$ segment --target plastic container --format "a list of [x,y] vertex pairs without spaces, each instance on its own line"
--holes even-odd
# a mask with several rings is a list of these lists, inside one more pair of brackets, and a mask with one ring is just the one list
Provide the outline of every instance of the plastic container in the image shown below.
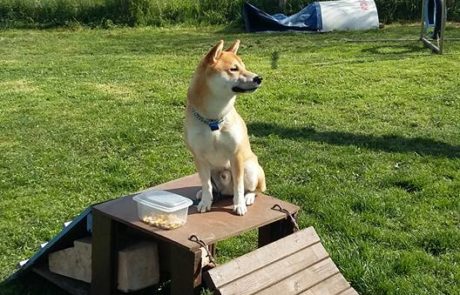
[[134,196],[133,200],[137,202],[138,211],[138,215],[141,220],[146,223],[163,229],[175,229],[185,224],[187,219],[188,211],[188,207],[193,204],[192,200],[182,196],[166,191],[147,191]]

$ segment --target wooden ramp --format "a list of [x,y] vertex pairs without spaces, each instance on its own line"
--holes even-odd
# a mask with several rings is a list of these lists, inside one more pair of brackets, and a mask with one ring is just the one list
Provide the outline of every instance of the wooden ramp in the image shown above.
[[290,294],[323,295],[333,294],[342,295],[349,295],[358,294],[345,279],[327,253],[313,227],[309,227],[288,236],[208,271],[204,276],[208,287],[217,294],[226,295],[230,294],[241,295],[263,294],[286,295]]

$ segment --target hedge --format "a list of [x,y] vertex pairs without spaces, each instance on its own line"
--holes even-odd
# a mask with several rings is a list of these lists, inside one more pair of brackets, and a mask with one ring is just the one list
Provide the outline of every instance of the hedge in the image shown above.
[[[0,25],[4,27],[38,27],[63,26],[76,24],[91,26],[109,26],[114,25],[143,26],[147,25],[158,26],[181,23],[190,24],[232,24],[242,26],[241,9],[244,0],[0,0]],[[376,0],[379,12],[380,22],[389,23],[397,21],[418,21],[420,17],[422,0]],[[261,8],[270,13],[283,12],[288,15],[296,12],[312,1],[298,0],[287,0],[284,9],[279,9],[278,0],[250,0],[249,2]],[[456,3],[456,0],[447,0],[448,6],[448,16],[450,21],[460,21],[460,3]]]

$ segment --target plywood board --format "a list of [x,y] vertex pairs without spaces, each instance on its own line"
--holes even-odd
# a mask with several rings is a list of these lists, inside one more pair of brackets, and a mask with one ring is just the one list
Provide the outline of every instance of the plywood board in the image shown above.
[[342,275],[326,251],[314,229],[310,227],[281,239],[206,272],[204,276],[208,286],[218,294],[225,295],[250,295],[254,294],[265,295],[295,294],[318,295],[339,294],[348,295],[357,294]]
[[305,249],[307,253],[312,255],[309,257],[310,263],[314,263],[318,259],[326,257],[327,255],[323,248],[314,247],[306,249],[320,242],[319,238],[314,229],[311,227],[305,230],[300,231],[290,236],[267,245],[255,251],[248,253],[225,264],[225,267],[220,267],[209,270],[208,274],[212,279],[214,286],[223,286],[241,277],[246,276],[259,270],[267,267],[272,268],[277,266],[283,263],[283,259],[288,257],[288,262],[293,258],[288,256],[294,255],[295,260],[296,252],[301,251],[300,255],[304,254]]

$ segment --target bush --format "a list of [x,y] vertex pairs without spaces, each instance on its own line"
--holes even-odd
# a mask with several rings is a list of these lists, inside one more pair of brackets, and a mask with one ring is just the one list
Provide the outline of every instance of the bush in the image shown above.
[[[92,26],[105,26],[108,20],[116,25],[143,26],[147,25],[160,26],[179,23],[198,24],[237,24],[242,25],[241,8],[244,0],[111,0],[0,0],[0,25],[8,27],[19,27],[23,26],[34,27],[62,26],[72,23],[77,23]],[[408,21],[418,21],[421,16],[421,0],[376,0],[381,21],[387,23],[403,20]],[[249,2],[263,9],[269,13],[282,12],[288,15],[296,12],[312,1],[302,0],[288,0],[283,10],[278,7],[278,0],[250,0]],[[460,5],[454,0],[447,0],[449,20],[460,21]]]
[[100,22],[105,10],[105,4],[103,0],[71,0],[7,0],[0,0],[0,21],[3,26],[12,26],[17,27],[28,26],[26,27],[35,26],[45,27],[48,26],[63,26],[72,22],[76,23],[91,24],[96,22]]

